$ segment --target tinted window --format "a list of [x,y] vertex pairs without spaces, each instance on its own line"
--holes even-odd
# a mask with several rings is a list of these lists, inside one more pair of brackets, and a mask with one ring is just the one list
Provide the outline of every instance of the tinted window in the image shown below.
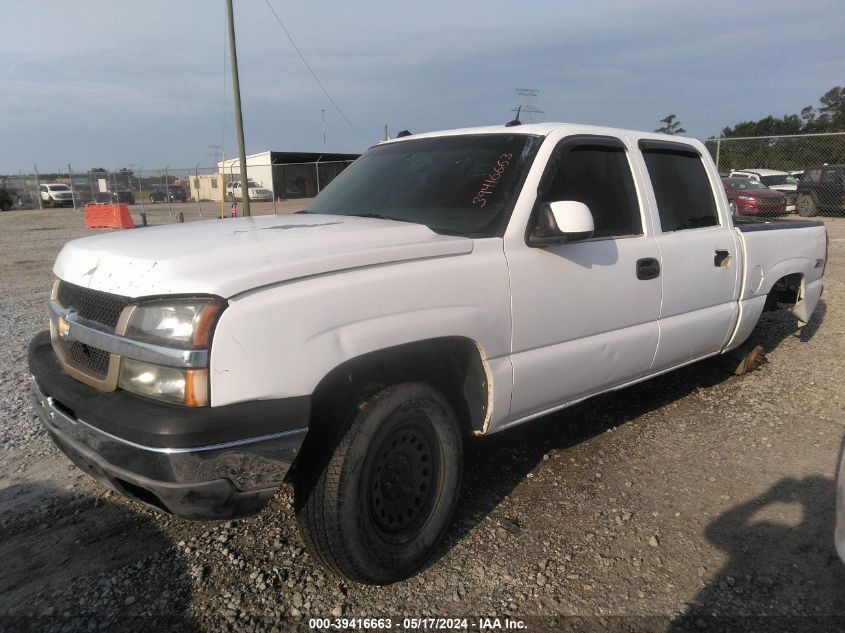
[[539,203],[559,201],[575,201],[584,203],[591,211],[594,222],[593,238],[601,238],[642,234],[642,224],[632,176],[624,148],[589,145],[580,145],[563,149],[553,162],[551,167],[557,171],[547,190],[541,193]]
[[825,183],[839,183],[841,179],[839,171],[835,169],[828,169],[823,172],[821,181]]
[[523,174],[530,164],[542,138],[523,134],[484,134],[480,135],[459,135],[417,139],[383,144],[372,148],[336,177],[305,209],[310,213],[353,215],[384,218],[424,224],[436,232],[482,237],[495,235],[507,220]]
[[699,156],[691,152],[675,151],[659,149],[643,149],[643,154],[655,194],[662,230],[665,232],[719,225],[714,196],[704,167]]
[[762,183],[768,186],[776,185],[791,184],[796,182],[794,178],[790,176],[784,175],[774,175],[772,176],[762,176],[760,179]]
[[805,175],[805,180],[809,182],[819,182],[821,173],[820,170],[808,170]]

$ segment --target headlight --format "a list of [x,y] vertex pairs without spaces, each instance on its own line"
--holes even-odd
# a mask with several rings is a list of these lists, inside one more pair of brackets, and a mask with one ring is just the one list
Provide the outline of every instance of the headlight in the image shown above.
[[122,358],[118,384],[120,388],[156,399],[194,407],[208,405],[208,369],[180,369],[156,365],[127,358]]
[[219,301],[205,299],[201,300],[169,301],[164,303],[145,304],[136,307],[132,312],[125,335],[138,340],[182,348],[193,348],[208,346],[212,328],[223,306]]
[[[225,303],[218,299],[206,298],[202,299],[178,299],[141,304],[133,308],[125,333],[126,337],[150,343],[183,349],[207,348],[210,344],[211,334]],[[121,361],[118,386],[129,391],[160,400],[190,406],[207,406],[209,401],[209,368],[182,368],[157,365],[125,357]]]

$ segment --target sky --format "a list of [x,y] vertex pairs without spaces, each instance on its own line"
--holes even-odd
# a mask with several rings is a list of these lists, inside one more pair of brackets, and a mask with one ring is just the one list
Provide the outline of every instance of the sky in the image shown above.
[[[361,152],[382,138],[386,124],[391,136],[403,129],[419,132],[508,122],[520,101],[516,88],[537,89],[536,106],[544,112],[537,120],[587,123],[653,131],[665,115],[675,113],[691,137],[706,138],[739,121],[797,113],[834,86],[845,85],[845,3],[840,0],[818,0],[810,6],[796,1],[692,2],[684,0],[483,2],[451,0],[341,2],[234,0],[246,150]],[[0,0],[0,173],[39,171],[122,167],[152,169],[214,165],[212,145],[223,144],[228,156],[237,152],[224,0]],[[317,85],[267,6],[268,1],[335,102],[355,127],[350,126]],[[321,110],[325,110],[325,148],[322,139]]]

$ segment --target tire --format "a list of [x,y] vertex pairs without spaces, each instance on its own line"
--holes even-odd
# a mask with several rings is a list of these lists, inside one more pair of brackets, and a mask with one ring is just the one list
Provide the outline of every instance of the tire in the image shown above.
[[811,195],[801,194],[796,201],[796,209],[799,215],[803,217],[811,217],[816,216],[818,212],[815,202]]
[[3,200],[0,204],[0,210],[5,211],[3,212],[10,210],[12,206],[12,202],[8,200]]
[[301,472],[294,481],[296,516],[304,540],[312,555],[330,570],[353,581],[374,584],[388,584],[407,578],[422,566],[446,533],[455,508],[460,488],[463,457],[463,441],[454,411],[448,401],[437,390],[425,383],[409,382],[388,387],[348,409],[348,424],[338,424],[334,439],[327,438],[320,448],[335,446],[332,453],[323,460],[308,458],[314,465],[309,472]]

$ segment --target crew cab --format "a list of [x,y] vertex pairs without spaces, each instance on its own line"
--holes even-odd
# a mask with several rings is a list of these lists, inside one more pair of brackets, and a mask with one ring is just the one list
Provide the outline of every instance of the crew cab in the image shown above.
[[553,123],[486,127],[406,136],[373,146],[298,213],[156,227],[83,238],[64,245],[54,266],[55,281],[49,301],[50,331],[36,335],[29,348],[33,404],[57,445],[79,466],[121,494],[187,519],[229,519],[258,513],[285,480],[293,483],[296,515],[305,542],[318,561],[351,580],[390,583],[417,571],[448,529],[460,488],[464,447],[473,437],[497,433],[604,392],[613,391],[699,360],[735,349],[747,339],[764,310],[787,304],[801,321],[808,321],[819,299],[827,253],[825,225],[817,221],[734,221],[719,175],[704,146],[696,140],[592,126]]

